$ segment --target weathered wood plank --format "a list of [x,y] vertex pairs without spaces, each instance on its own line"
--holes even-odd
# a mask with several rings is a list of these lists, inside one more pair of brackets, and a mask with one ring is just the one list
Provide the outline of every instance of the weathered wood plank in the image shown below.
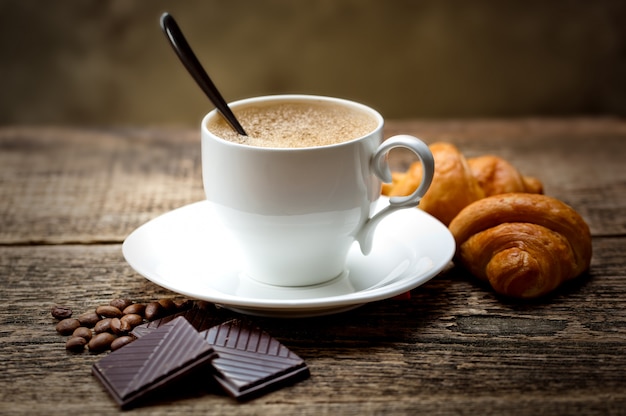
[[[561,198],[582,213],[592,227],[594,252],[590,274],[567,284],[547,299],[527,303],[500,298],[462,271],[454,267],[412,292],[412,299],[376,302],[337,316],[298,320],[255,318],[256,322],[302,356],[312,369],[311,379],[246,404],[237,404],[228,398],[198,389],[165,399],[177,399],[163,407],[156,405],[135,411],[140,414],[164,413],[171,414],[431,414],[622,414],[626,401],[626,268],[623,258],[625,240],[626,170],[622,168],[625,151],[626,121],[609,119],[531,120],[500,121],[388,122],[386,136],[399,133],[415,134],[429,143],[442,140],[455,143],[468,157],[491,152],[507,158],[525,173],[543,179],[548,194]],[[142,302],[176,295],[143,279],[124,262],[119,243],[131,230],[159,214],[203,198],[198,133],[192,130],[19,128],[0,127],[0,335],[1,339],[0,406],[1,414],[114,413],[117,409],[88,371],[98,355],[65,353],[63,336],[56,335],[48,309],[55,303],[65,303],[80,313],[122,295]],[[395,152],[389,161],[394,169],[404,169],[413,160],[404,152]],[[222,319],[236,316],[233,312],[219,310]]]
[[[595,254],[590,275],[568,285],[547,300],[525,303],[502,299],[454,267],[412,293],[412,299],[380,301],[341,315],[300,320],[254,318],[257,323],[308,361],[313,376],[309,380],[258,399],[251,404],[238,405],[224,396],[193,391],[158,410],[172,414],[203,412],[207,414],[373,414],[393,411],[403,415],[418,412],[450,413],[470,411],[492,414],[566,414],[581,408],[588,414],[618,414],[626,403],[626,285],[622,238],[595,238]],[[0,411],[35,414],[81,411],[87,406],[92,413],[114,412],[116,407],[89,372],[98,355],[65,353],[64,337],[55,333],[49,309],[54,303],[67,304],[80,313],[122,295],[142,302],[175,295],[135,274],[122,258],[119,244],[105,245],[81,245],[0,247],[0,281],[2,288],[0,307],[0,359],[4,363],[0,378]],[[149,406],[136,412],[149,413],[157,409]],[[224,320],[237,315],[221,311]]]
[[[1,168],[0,207],[1,220],[0,239],[1,244],[120,242],[135,228],[155,216],[204,197],[202,186],[199,133],[192,130],[123,129],[117,130],[30,128],[5,128],[0,129],[0,164]],[[544,182],[547,193],[563,200],[579,210],[589,223],[595,235],[622,235],[626,233],[626,224],[621,214],[626,208],[626,171],[621,157],[626,153],[626,122],[612,119],[591,120],[576,119],[572,120],[538,120],[459,122],[388,122],[386,136],[401,133],[415,134],[429,143],[442,140],[453,142],[468,156],[491,153],[505,157],[526,174],[536,176]],[[405,152],[395,152],[389,162],[395,170],[405,169],[412,159]]]
[[108,131],[61,129],[4,129],[0,130],[0,165],[2,169],[2,186],[0,190],[2,225],[0,232],[0,242],[7,244],[37,242],[53,243],[72,242],[119,242],[132,230],[153,217],[177,207],[200,200],[203,196],[200,162],[199,134],[188,130],[157,131],[141,130]]

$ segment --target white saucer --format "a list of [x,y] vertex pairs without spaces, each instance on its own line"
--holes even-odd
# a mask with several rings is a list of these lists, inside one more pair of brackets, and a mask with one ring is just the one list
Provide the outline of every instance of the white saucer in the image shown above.
[[[348,256],[346,272],[333,280],[320,285],[301,287],[283,287],[267,285],[249,278],[239,271],[239,254],[228,234],[212,215],[208,201],[202,201],[179,208],[158,217],[141,226],[129,235],[123,245],[123,254],[130,265],[138,272],[156,284],[183,295],[212,302],[243,314],[277,317],[305,317],[332,314],[355,308],[366,303],[396,296],[423,284],[439,273],[450,262],[455,250],[454,239],[446,227],[433,217],[419,209],[400,210],[381,221],[376,231],[372,252],[367,256],[362,255],[356,242]],[[387,204],[387,198],[381,198],[380,205]]]

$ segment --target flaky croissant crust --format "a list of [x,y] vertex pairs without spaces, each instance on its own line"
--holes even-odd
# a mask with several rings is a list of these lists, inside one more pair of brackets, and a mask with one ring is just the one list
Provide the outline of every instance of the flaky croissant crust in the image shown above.
[[506,160],[494,155],[484,155],[467,159],[468,165],[473,175],[484,192],[485,196],[515,192],[543,193],[543,187],[541,182],[537,179],[532,177],[524,176],[511,164]]
[[457,243],[456,256],[473,275],[488,281],[497,292],[511,297],[530,298],[545,295],[567,280],[576,277],[589,268],[592,253],[590,229],[580,215],[566,204],[554,198],[543,195],[523,193],[508,193],[485,198],[468,205],[454,218],[449,227]]
[[[436,142],[429,146],[435,161],[435,169],[432,184],[420,202],[419,207],[435,217],[446,225],[466,206],[475,201],[491,195],[513,192],[522,192],[543,193],[543,188],[541,182],[534,178],[524,176],[513,166],[507,161],[497,156],[487,155],[467,159],[454,144],[442,142]],[[382,190],[384,195],[393,196],[401,196],[411,194],[420,183],[422,174],[420,161],[413,163],[405,173],[393,173],[393,183],[384,185]]]
[[[477,181],[472,174],[465,158],[455,145],[438,141],[429,146],[435,161],[435,167],[433,180],[428,190],[420,202],[419,207],[432,215],[446,225],[450,222],[463,207],[485,196]],[[406,174],[396,176],[396,182],[392,187],[382,190],[390,196],[399,196],[409,194],[415,190],[421,181],[422,172],[420,162],[418,161],[411,165]]]

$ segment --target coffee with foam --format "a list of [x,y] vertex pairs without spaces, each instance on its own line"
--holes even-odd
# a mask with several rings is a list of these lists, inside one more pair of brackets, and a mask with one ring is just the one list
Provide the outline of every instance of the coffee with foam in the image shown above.
[[378,120],[372,115],[360,109],[346,105],[335,103],[308,101],[304,102],[294,101],[275,101],[237,106],[233,111],[246,132],[249,136],[243,136],[236,133],[221,116],[216,116],[208,122],[207,128],[215,135],[226,140],[237,143],[260,147],[283,148],[298,148],[324,146],[345,142],[364,136],[375,130],[378,125]]

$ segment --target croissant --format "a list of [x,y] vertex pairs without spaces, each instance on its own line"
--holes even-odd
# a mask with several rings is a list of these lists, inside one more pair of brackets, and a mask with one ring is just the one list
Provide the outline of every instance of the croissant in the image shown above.
[[509,193],[484,198],[465,207],[450,223],[449,228],[457,244],[456,258],[475,276],[489,282],[495,291],[503,295],[520,298],[534,298],[550,293],[563,282],[578,276],[589,268],[592,252],[591,240],[589,227],[578,213],[568,205],[554,198],[539,194],[519,193]]
[[543,187],[541,182],[536,178],[524,176],[505,159],[491,155],[482,156],[468,159],[468,165],[473,175],[477,180],[479,185],[487,196],[513,192],[543,193]]
[[[435,162],[435,169],[432,183],[420,202],[419,207],[434,216],[446,225],[454,218],[459,211],[467,205],[486,196],[473,175],[465,158],[455,145],[441,142],[429,145]],[[413,162],[405,174],[395,174],[394,181],[391,185],[383,189],[383,193],[392,196],[401,196],[406,195],[414,191],[420,183],[422,175],[421,162]]]
[[[456,146],[449,143],[440,142],[429,145],[435,161],[435,170],[433,180],[429,189],[421,200],[419,207],[434,216],[446,225],[466,206],[475,201],[491,195],[514,192],[544,193],[542,183],[537,179],[530,177],[524,176],[508,162],[500,157],[489,155],[466,159]],[[422,175],[421,163],[418,161],[413,163],[405,173],[392,172],[392,183],[383,185],[382,194],[392,196],[401,196],[406,195],[414,191],[420,183]]]

